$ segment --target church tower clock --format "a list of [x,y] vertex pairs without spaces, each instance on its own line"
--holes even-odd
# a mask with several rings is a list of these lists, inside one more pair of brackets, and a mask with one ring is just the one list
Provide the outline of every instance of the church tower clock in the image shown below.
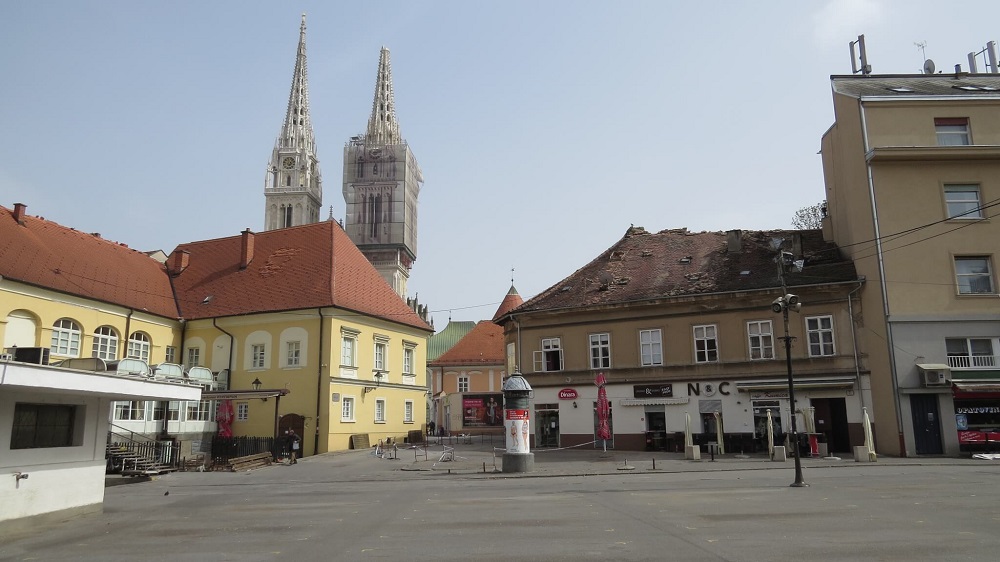
[[306,17],[303,13],[300,28],[300,34],[290,94],[284,122],[274,146],[265,179],[265,231],[318,222],[322,205],[322,181],[316,151],[315,139],[310,117],[306,57]]
[[406,298],[406,287],[410,269],[416,258],[417,244],[417,201],[423,180],[421,170],[407,143],[401,137],[395,111],[389,50],[383,47],[380,54],[373,106],[366,133],[351,138],[345,146],[344,157],[343,193],[346,205],[345,218],[345,229],[349,237],[400,296]]

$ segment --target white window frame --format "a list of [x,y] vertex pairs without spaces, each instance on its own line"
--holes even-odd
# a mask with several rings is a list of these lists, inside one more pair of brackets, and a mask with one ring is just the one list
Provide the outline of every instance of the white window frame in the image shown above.
[[300,366],[301,360],[301,342],[296,340],[297,341],[290,341],[286,342],[286,367],[296,367]]
[[116,331],[112,326],[104,325],[99,327],[95,331],[93,336],[92,357],[96,357],[105,360],[115,360],[117,357],[118,336]]
[[404,404],[403,423],[413,423],[414,419],[413,420],[414,402],[411,400],[405,400]]
[[655,329],[639,330],[640,354],[641,366],[658,366],[663,365],[662,338],[662,329]]
[[249,404],[244,402],[236,403],[236,412],[235,421],[247,421],[249,418],[248,411],[249,413]]
[[[957,256],[954,258],[955,264],[956,278],[958,294],[963,295],[983,295],[996,294],[996,287],[993,277],[991,261],[988,256]],[[973,285],[985,279],[989,284],[988,291],[977,291],[973,290]],[[973,262],[981,262],[985,271],[973,271],[970,266],[977,265]],[[965,267],[959,265],[966,264]]]
[[138,359],[145,361],[148,365],[150,356],[151,341],[148,335],[142,332],[136,331],[129,336],[127,353],[126,357]]
[[168,401],[167,416],[167,421],[180,421],[180,411],[181,409],[179,401]]
[[821,316],[813,316],[805,318],[809,357],[827,357],[836,355],[833,318],[833,315],[823,315]]
[[611,350],[610,333],[598,333],[590,334],[588,339],[589,343],[591,369],[611,369]]
[[341,366],[346,367],[357,367],[357,356],[356,352],[357,348],[357,334],[351,333],[342,333],[341,358]]
[[[973,368],[995,368],[998,362],[995,353],[1000,347],[996,338],[984,337],[952,337],[945,339],[947,359],[949,367],[958,369]],[[959,342],[963,348],[959,354],[955,348]]]
[[980,185],[976,184],[945,184],[944,191],[947,218],[954,220],[979,220],[983,218]]
[[968,146],[972,144],[969,124],[967,118],[939,118],[935,120],[935,133],[938,146]]
[[341,400],[341,422],[355,422],[355,397],[351,396],[344,396]]
[[[542,338],[540,344],[542,350],[533,352],[534,372],[555,372],[562,371],[565,366],[560,336],[551,338]],[[549,370],[550,366],[556,367]]]
[[176,356],[177,348],[174,346],[165,346],[165,362],[167,363],[176,364]]
[[374,406],[374,423],[379,423],[383,424],[386,423],[386,400],[383,398],[376,398]]
[[261,343],[251,344],[251,369],[262,369],[266,368],[267,359],[266,348],[266,344]]
[[774,343],[773,326],[771,320],[763,320],[759,321],[747,321],[747,330],[749,357],[750,361],[761,360],[771,360],[775,358],[774,349]]
[[470,392],[470,377],[467,375],[460,375],[457,380],[457,391],[460,393],[466,393]]
[[718,327],[714,324],[708,325],[698,325],[693,327],[694,352],[696,363],[714,363],[719,361]]
[[386,341],[377,340],[374,344],[374,353],[373,362],[375,371],[386,372],[386,366],[388,363],[388,345]]
[[200,354],[201,348],[196,346],[187,348],[186,358],[186,362],[185,366],[189,369],[195,367],[200,366],[201,359]]
[[114,421],[140,421],[144,420],[146,407],[144,401],[116,401],[114,408]]
[[61,318],[53,324],[50,351],[51,354],[69,357],[79,357],[82,334],[79,324],[68,318]]
[[414,375],[413,366],[415,354],[414,348],[410,346],[404,345],[403,352],[403,360],[402,371],[404,375]]

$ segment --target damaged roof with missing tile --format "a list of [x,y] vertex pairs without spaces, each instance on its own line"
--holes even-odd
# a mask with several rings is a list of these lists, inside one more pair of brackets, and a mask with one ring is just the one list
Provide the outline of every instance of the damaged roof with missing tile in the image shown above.
[[[843,258],[836,245],[824,241],[820,230],[793,230],[710,232],[693,233],[684,229],[664,230],[653,234],[640,227],[630,227],[623,238],[596,258],[563,280],[511,311],[515,313],[556,309],[611,305],[686,296],[775,288],[780,287],[772,240],[780,238],[785,240],[784,249],[791,250],[794,237],[801,236],[801,255],[795,258],[806,260],[802,273],[787,272],[785,277],[787,286],[848,282],[858,278],[852,261]],[[729,238],[732,234],[738,241],[731,252]]]

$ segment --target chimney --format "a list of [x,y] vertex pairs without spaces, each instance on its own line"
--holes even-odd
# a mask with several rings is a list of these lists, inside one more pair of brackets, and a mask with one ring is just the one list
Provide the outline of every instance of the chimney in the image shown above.
[[178,275],[188,267],[190,254],[186,251],[182,250],[175,250],[169,257],[167,261],[167,272],[171,275]]
[[254,235],[248,228],[242,232],[240,269],[246,269],[253,259],[254,255]]
[[792,238],[792,250],[793,256],[797,259],[801,258],[803,254],[802,245],[802,236],[801,232],[794,232]]
[[13,217],[16,222],[21,225],[24,225],[24,218],[26,207],[26,205],[22,203],[15,203],[14,208]]
[[741,230],[737,229],[733,230],[727,231],[727,239],[728,253],[732,254],[741,253]]

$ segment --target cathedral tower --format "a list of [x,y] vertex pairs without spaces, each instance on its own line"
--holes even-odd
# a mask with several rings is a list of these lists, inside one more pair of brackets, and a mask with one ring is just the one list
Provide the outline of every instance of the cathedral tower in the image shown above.
[[414,156],[400,134],[394,106],[389,50],[383,47],[380,56],[372,111],[365,134],[352,137],[345,147],[344,158],[343,192],[346,204],[345,229],[350,238],[401,297],[406,297],[409,271],[416,258],[417,244],[417,201],[423,180],[421,171]]
[[316,151],[315,139],[310,117],[307,74],[305,37],[306,31],[305,15],[303,13],[300,28],[300,34],[290,94],[284,123],[274,145],[265,180],[265,217],[264,230],[270,230],[318,222],[322,201],[322,181]]

